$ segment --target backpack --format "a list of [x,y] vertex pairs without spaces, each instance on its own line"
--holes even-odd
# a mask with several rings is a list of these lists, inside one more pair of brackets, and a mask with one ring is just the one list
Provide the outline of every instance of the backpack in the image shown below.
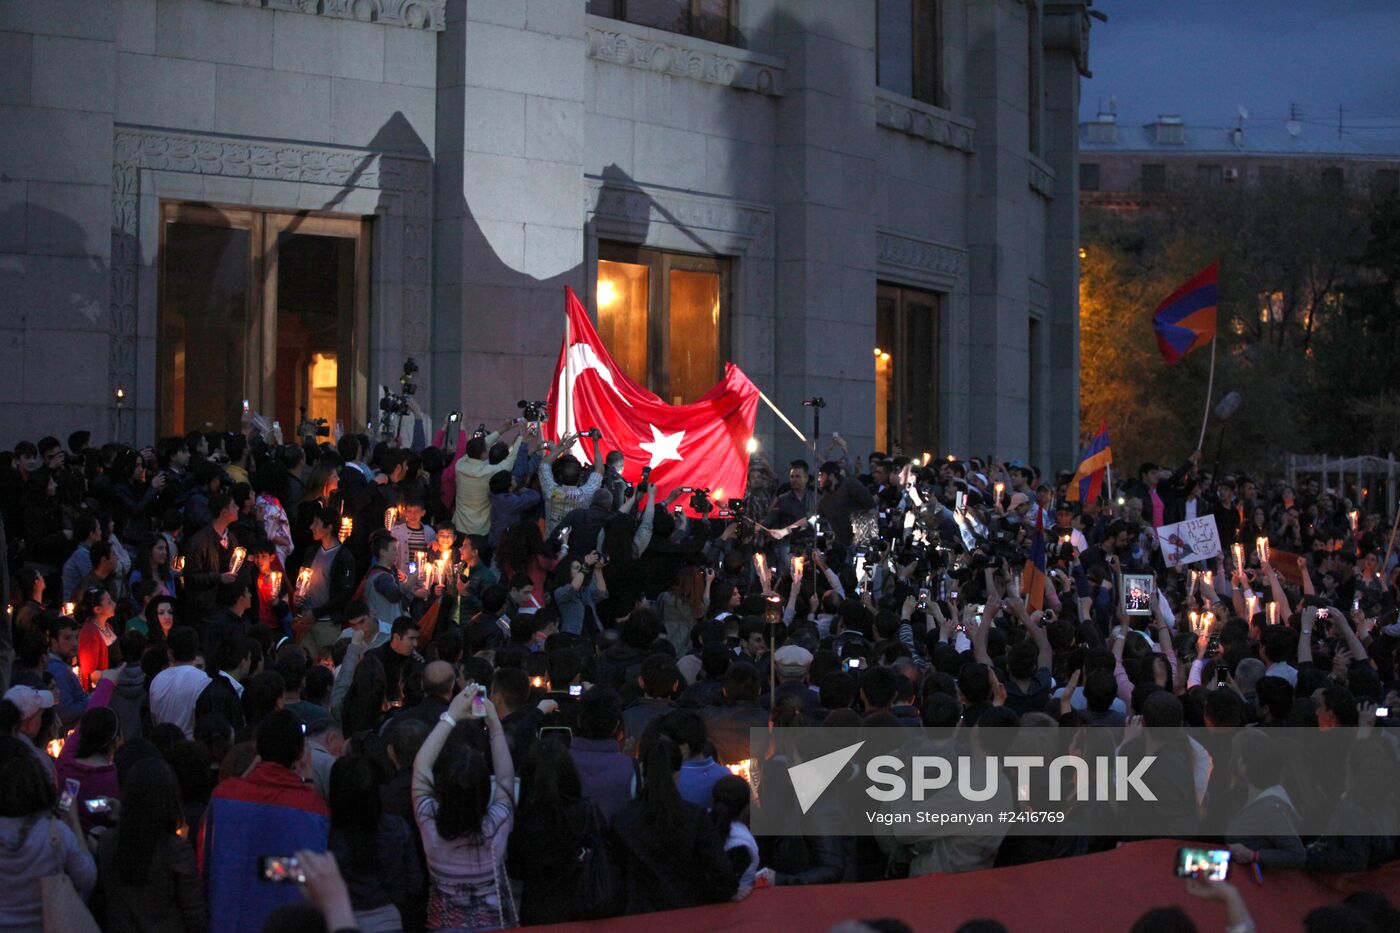
[[577,857],[578,868],[575,880],[575,901],[580,919],[597,919],[614,916],[620,911],[620,880],[615,866],[612,861],[597,809],[592,803],[587,803],[583,835]]

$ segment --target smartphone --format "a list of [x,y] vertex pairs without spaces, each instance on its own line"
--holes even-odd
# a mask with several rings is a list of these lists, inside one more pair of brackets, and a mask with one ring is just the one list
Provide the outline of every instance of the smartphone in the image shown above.
[[[980,617],[985,613],[985,604],[971,604],[969,607],[972,611],[974,615]],[[953,598],[957,598],[955,593]]]
[[89,814],[106,814],[111,812],[111,798],[105,797],[95,797],[84,801],[84,807]]
[[930,592],[929,588],[925,587],[919,589],[917,598],[916,607],[919,611],[927,610]]
[[1359,592],[1354,595],[1352,606],[1352,612],[1359,612],[1361,608],[1361,596]]
[[843,659],[842,664],[842,671],[849,673],[861,669],[864,665],[864,659],[859,657]]
[[1227,665],[1221,664],[1216,667],[1216,686],[1227,686],[1229,681],[1229,671]]
[[966,502],[966,494],[960,491],[955,494],[955,510],[961,512],[965,510]]
[[1375,717],[1378,719],[1388,719],[1390,711],[1388,707],[1377,707],[1375,711]]
[[415,576],[418,571],[418,566],[417,561],[409,560],[406,565],[405,571],[408,576]]
[[454,411],[449,413],[448,418],[448,423],[456,423],[460,422],[462,415],[462,411]]
[[79,780],[70,778],[65,781],[64,788],[58,800],[58,807],[61,812],[66,813],[70,812],[72,806],[80,791],[81,783]]
[[242,410],[246,415],[250,410],[250,400],[246,398],[242,400]]
[[1150,616],[1152,611],[1152,603],[1155,593],[1155,578],[1149,574],[1123,574],[1122,582],[1121,608],[1126,616]]
[[1207,655],[1212,654],[1220,647],[1220,639],[1218,634],[1213,634],[1209,636],[1207,646]]
[[1228,874],[1231,853],[1226,849],[1182,848],[1178,849],[1175,874],[1179,877],[1198,877],[1212,881],[1225,881]]
[[580,697],[583,695],[584,689],[582,684],[570,684],[568,688],[568,694],[572,697]]
[[259,875],[263,880],[276,883],[285,882],[305,883],[305,876],[296,857],[292,856],[262,856],[259,860]]

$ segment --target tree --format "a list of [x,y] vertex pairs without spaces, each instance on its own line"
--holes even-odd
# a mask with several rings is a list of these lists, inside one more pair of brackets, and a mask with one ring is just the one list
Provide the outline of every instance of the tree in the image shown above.
[[[1210,350],[1203,348],[1171,367],[1160,358],[1151,326],[1151,313],[1177,286],[1218,257],[1221,263],[1215,401],[1231,390],[1241,392],[1242,408],[1227,425],[1213,424],[1205,443],[1206,464],[1229,470],[1278,473],[1285,452],[1382,453],[1383,423],[1397,421],[1381,390],[1399,385],[1400,363],[1394,352],[1400,318],[1400,211],[1393,202],[1364,202],[1321,180],[1296,173],[1273,185],[1212,188],[1179,197],[1158,208],[1130,211],[1085,211],[1081,239],[1086,252],[1081,271],[1081,406],[1086,434],[1107,420],[1120,469],[1133,471],[1141,460],[1175,463],[1195,445],[1204,408]],[[1379,379],[1357,379],[1358,373],[1374,373]]]

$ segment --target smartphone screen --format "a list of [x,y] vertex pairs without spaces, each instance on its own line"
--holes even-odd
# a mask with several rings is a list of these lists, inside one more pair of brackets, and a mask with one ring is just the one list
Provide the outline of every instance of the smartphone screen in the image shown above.
[[863,666],[864,662],[862,658],[849,658],[842,661],[842,667],[843,671],[848,672],[858,670]]
[[1223,664],[1216,667],[1216,682],[1218,686],[1224,686],[1228,684],[1229,676],[1228,668]]
[[1183,847],[1177,853],[1176,873],[1177,877],[1194,877],[1199,876],[1211,881],[1225,881],[1228,873],[1231,852],[1221,849],[1187,848]]
[[64,788],[58,801],[58,807],[61,812],[67,813],[71,810],[72,806],[80,791],[81,783],[76,779],[69,778],[65,782]]
[[264,856],[259,859],[259,875],[263,880],[276,883],[287,882],[305,883],[305,878],[298,861],[294,856]]
[[1146,574],[1123,574],[1122,609],[1127,616],[1151,616],[1152,600],[1154,596],[1154,577]]
[[570,684],[568,692],[571,697],[580,697],[583,693],[583,684]]

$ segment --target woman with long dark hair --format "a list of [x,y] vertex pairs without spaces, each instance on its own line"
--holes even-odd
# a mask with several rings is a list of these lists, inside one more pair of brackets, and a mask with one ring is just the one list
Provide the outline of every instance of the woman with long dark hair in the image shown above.
[[128,627],[135,627],[146,635],[148,647],[165,647],[170,633],[176,623],[175,600],[169,596],[158,595],[152,598],[147,604],[140,618],[144,621],[144,625],[137,624],[138,620],[128,621]]
[[147,538],[137,552],[129,582],[132,587],[145,579],[156,585],[153,596],[163,596],[172,598],[176,596],[176,579],[170,563],[170,545],[163,535],[155,535]]
[[737,888],[737,880],[724,852],[721,837],[704,809],[681,798],[675,782],[682,763],[681,751],[668,738],[656,737],[643,759],[643,785],[638,799],[628,803],[613,819],[614,860],[625,897],[625,913],[634,914],[683,908],[731,899]]
[[[506,845],[514,820],[514,769],[505,733],[493,703],[471,689],[455,697],[418,752],[413,765],[412,800],[431,879],[426,925],[432,930],[477,930],[500,929],[516,925],[514,904],[505,870]],[[488,768],[485,756],[468,745],[455,750],[440,764],[439,759],[458,720],[484,719],[489,737],[492,767]]]
[[137,761],[128,772],[123,787],[122,817],[115,829],[104,834],[98,845],[97,860],[104,930],[114,933],[202,933],[208,926],[207,908],[180,802],[181,791],[174,772],[163,759],[152,757]]
[[600,836],[604,820],[591,803],[583,798],[580,777],[568,748],[558,741],[546,738],[535,743],[522,765],[520,811],[509,843],[509,875],[523,883],[520,923],[527,925],[566,922],[583,918],[574,897],[579,866],[578,856],[588,830]]
[[422,887],[422,876],[410,828],[401,817],[385,814],[382,808],[378,775],[369,758],[360,754],[350,754],[337,760],[331,769],[328,799],[331,816],[329,850],[335,857],[346,883],[359,929],[365,933],[390,933],[403,929],[400,905],[419,895]]
[[114,761],[117,750],[124,740],[118,713],[104,705],[109,701],[112,688],[107,687],[91,696],[99,705],[90,707],[82,716],[75,732],[67,738],[55,766],[56,785],[62,787],[68,779],[78,780],[80,791],[74,805],[84,830],[107,823],[114,815],[105,816],[89,812],[85,805],[88,800],[119,797],[118,777]]
[[43,928],[42,877],[66,873],[81,899],[89,896],[96,883],[96,870],[72,808],[63,819],[54,814],[57,795],[51,776],[33,753],[11,738],[0,738],[0,825],[0,875],[5,881],[0,887],[0,930],[38,930]]
[[720,778],[712,789],[712,805],[711,814],[723,843],[725,855],[729,858],[730,866],[739,880],[734,900],[742,899],[752,892],[759,861],[757,843],[746,822],[752,799],[750,786],[743,778],[731,774]]

